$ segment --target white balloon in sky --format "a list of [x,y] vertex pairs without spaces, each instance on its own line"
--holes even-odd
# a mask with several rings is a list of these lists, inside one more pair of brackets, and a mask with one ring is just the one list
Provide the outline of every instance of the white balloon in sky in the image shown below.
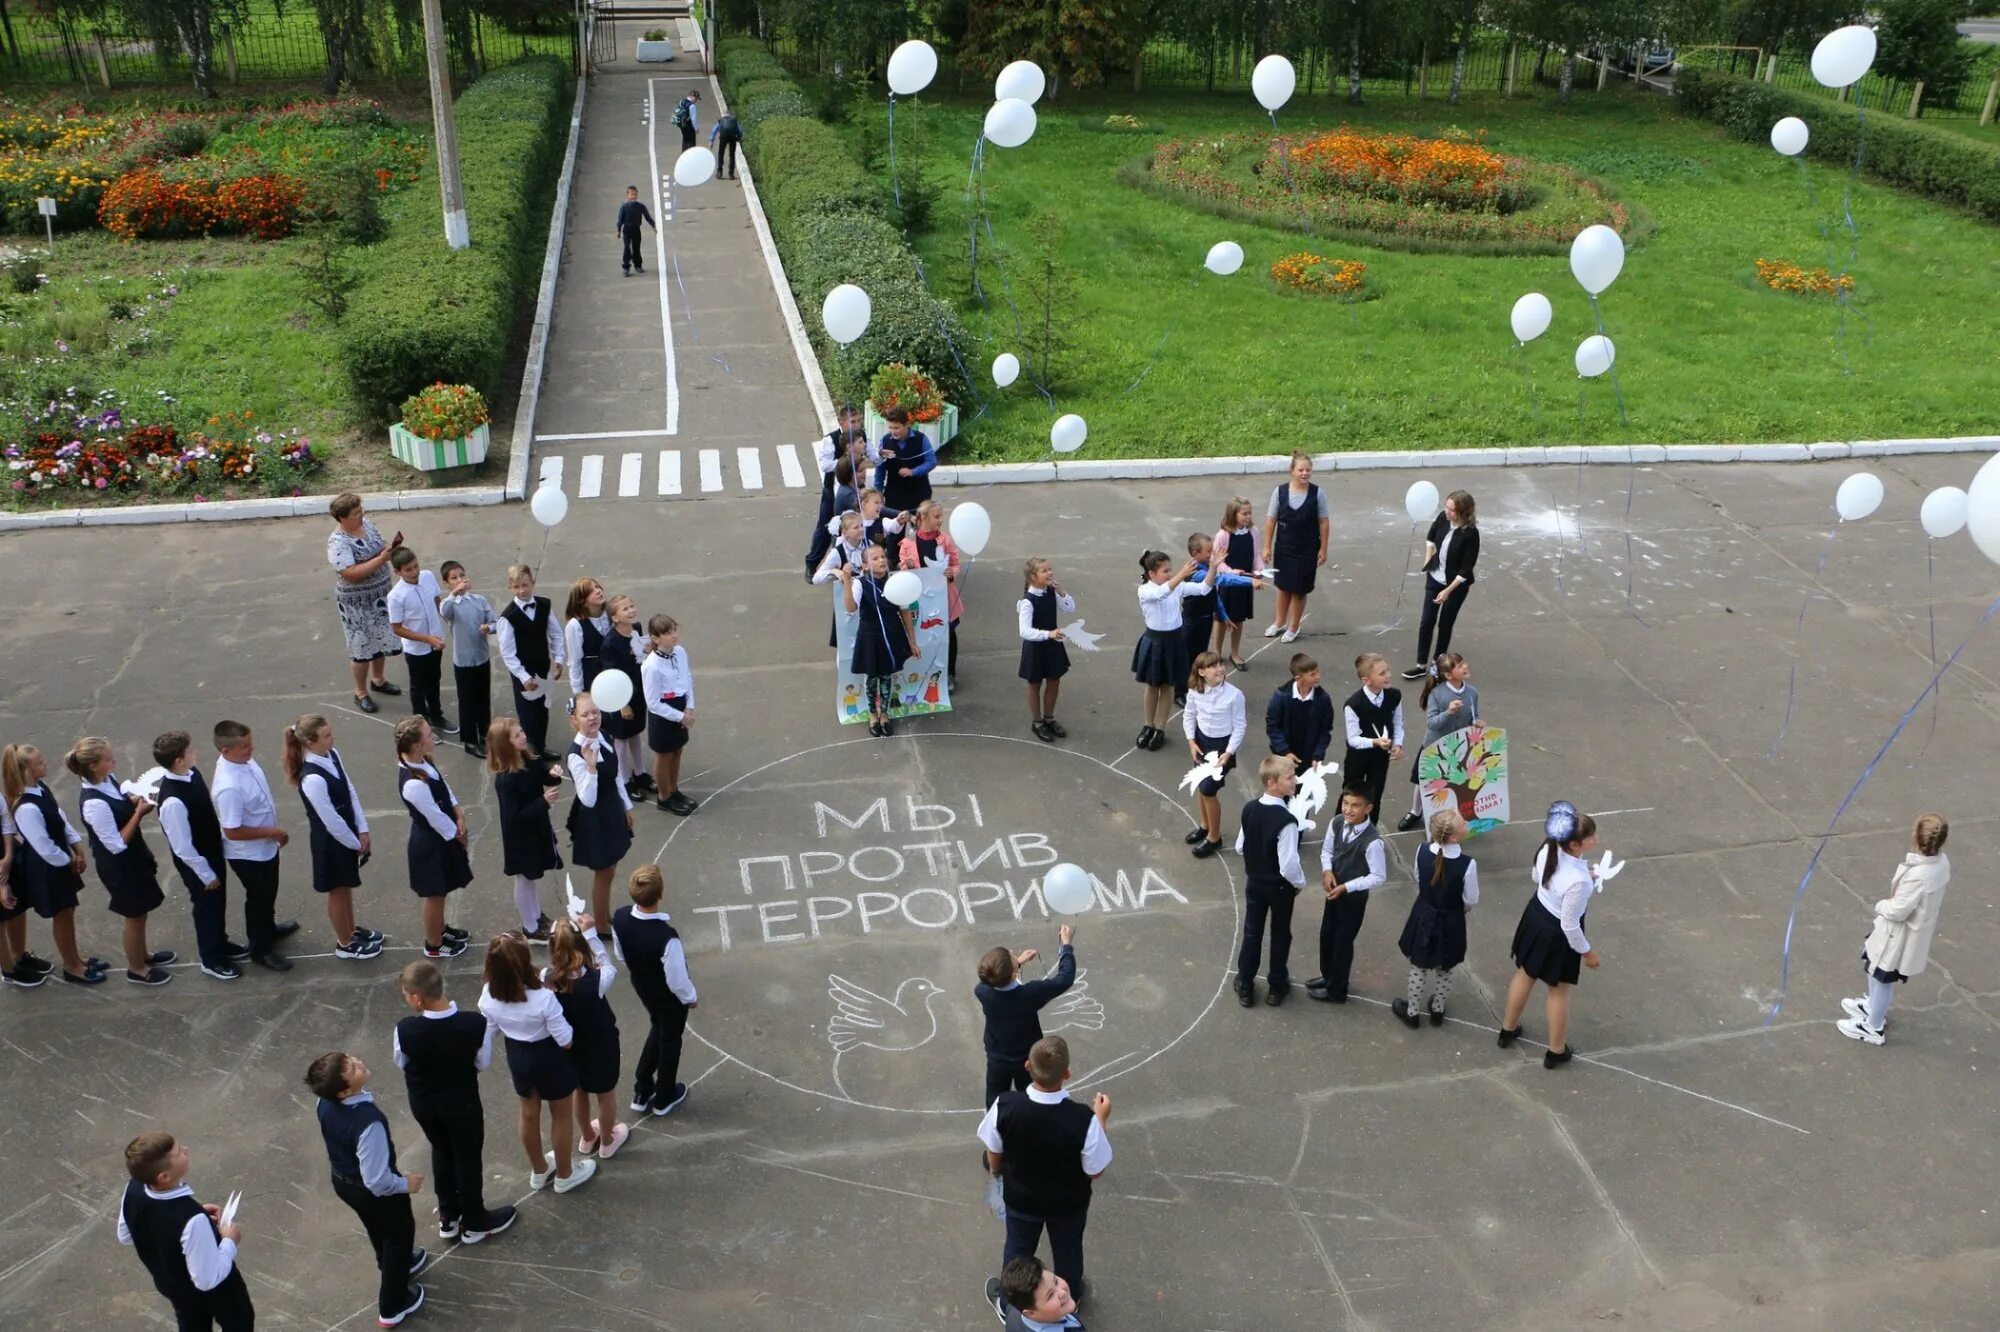
[[1283,55],[1271,54],[1261,59],[1253,69],[1252,82],[1253,94],[1260,105],[1272,113],[1281,108],[1292,96],[1296,86],[1296,73],[1291,61]]
[[1004,67],[995,80],[995,100],[1017,99],[1032,104],[1037,103],[1046,90],[1046,78],[1039,65],[1027,60],[1017,60]]
[[1855,83],[1867,73],[1877,53],[1877,39],[1874,30],[1862,25],[1852,25],[1837,29],[1820,40],[1812,53],[1810,64],[1814,78],[1826,87],[1838,89]]
[[1016,98],[998,100],[987,112],[983,127],[985,138],[997,146],[1010,149],[1021,146],[1034,134],[1037,122],[1036,113],[1027,101]]
[[931,83],[937,72],[938,60],[934,49],[926,42],[919,40],[909,40],[898,46],[892,53],[887,66],[887,80],[892,91],[897,95],[908,96],[919,92]]

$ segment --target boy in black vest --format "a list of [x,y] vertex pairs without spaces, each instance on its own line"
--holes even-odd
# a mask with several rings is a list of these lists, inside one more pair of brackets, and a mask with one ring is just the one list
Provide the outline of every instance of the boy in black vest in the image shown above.
[[986,1073],[983,1103],[989,1107],[1003,1091],[1028,1089],[1026,1061],[1035,1043],[1043,1038],[1039,1015],[1040,1010],[1072,986],[1076,973],[1072,925],[1059,926],[1060,953],[1056,974],[1026,983],[1018,979],[1019,969],[1038,957],[1034,948],[1017,954],[997,945],[980,960],[974,996],[985,1013],[983,1044],[986,1057]]
[[1000,1278],[988,1278],[986,1296],[1008,1332],[1043,1332],[1047,1329],[1061,1329],[1067,1332],[1084,1332],[1084,1325],[1076,1315],[1076,1302],[1066,1282],[1044,1266],[1036,1256],[1028,1255],[1006,1263]]
[[169,731],[156,738],[152,752],[156,763],[167,771],[158,789],[158,820],[171,850],[174,865],[189,892],[201,971],[215,979],[229,982],[242,976],[238,963],[250,955],[247,947],[232,942],[226,936],[225,839],[208,787],[195,765],[196,754],[188,731]]
[[206,1332],[218,1326],[224,1332],[249,1332],[254,1326],[254,1311],[247,1288],[234,1263],[242,1233],[236,1224],[222,1222],[217,1205],[198,1203],[185,1182],[190,1166],[189,1151],[167,1132],[149,1132],[133,1139],[124,1151],[129,1177],[119,1211],[117,1236],[120,1243],[134,1247],[159,1291],[173,1306],[180,1332]]
[[658,865],[646,864],[633,871],[627,887],[634,905],[617,909],[612,918],[614,945],[619,959],[627,967],[634,991],[648,1011],[651,1025],[634,1073],[634,1088],[630,1109],[635,1113],[648,1112],[657,1117],[672,1113],[686,1098],[688,1087],[677,1079],[688,1013],[697,1007],[699,997],[687,970],[684,948],[667,912],[659,909],[664,893],[664,879]]
[[1244,928],[1237,961],[1236,993],[1243,1008],[1255,1003],[1254,979],[1262,956],[1267,919],[1271,938],[1266,1003],[1273,1008],[1282,1004],[1289,990],[1288,957],[1292,939],[1291,919],[1304,876],[1298,849],[1301,826],[1285,804],[1296,791],[1297,777],[1290,755],[1277,753],[1260,762],[1258,772],[1264,794],[1244,806],[1235,850],[1243,856],[1246,876]]
[[428,1263],[429,1253],[414,1244],[415,1224],[410,1197],[421,1189],[423,1176],[418,1172],[399,1173],[386,1118],[365,1088],[372,1073],[360,1059],[335,1050],[313,1060],[303,1080],[320,1099],[315,1110],[329,1160],[334,1191],[360,1218],[376,1256],[379,1275],[377,1323],[381,1328],[397,1327],[424,1304],[425,1287],[410,1281]]
[[1377,821],[1391,763],[1402,756],[1405,734],[1400,691],[1390,685],[1392,673],[1387,659],[1378,653],[1362,653],[1355,659],[1355,670],[1361,686],[1345,701],[1344,714],[1346,745],[1343,780],[1347,788],[1367,792],[1371,806],[1370,822]]
[[393,1039],[393,1060],[404,1072],[410,1109],[431,1146],[437,1196],[440,1239],[475,1244],[511,1226],[518,1215],[514,1206],[489,1210],[484,1206],[482,1157],[484,1121],[477,1076],[491,1063],[493,1028],[482,1014],[462,1012],[444,997],[443,975],[435,962],[420,960],[407,964],[398,977],[403,997],[414,1012],[397,1023]]
[[530,567],[520,563],[509,567],[507,576],[511,599],[501,611],[494,631],[502,663],[509,673],[517,717],[539,764],[557,761],[546,746],[549,717],[548,684],[562,678],[564,649],[563,629],[554,620],[549,599],[535,596],[535,575]]
[[1340,818],[1331,824],[1321,848],[1322,882],[1325,898],[1319,933],[1319,975],[1306,983],[1307,998],[1323,1002],[1346,1003],[1356,937],[1361,927],[1372,891],[1386,882],[1386,849],[1371,815],[1374,811],[1367,792],[1348,789],[1340,797]]
[[1002,1266],[1035,1253],[1044,1229],[1048,1230],[1053,1268],[1079,1301],[1085,1294],[1082,1244],[1093,1180],[1107,1169],[1113,1155],[1106,1131],[1111,1110],[1111,1099],[1100,1091],[1089,1106],[1069,1099],[1063,1088],[1071,1073],[1068,1044],[1058,1035],[1036,1041],[1027,1064],[1034,1083],[1026,1092],[1004,1091],[989,1108],[977,1131],[993,1175],[1002,1180],[1007,1226]]
[[1334,708],[1330,697],[1320,685],[1322,673],[1314,658],[1300,652],[1290,659],[1291,683],[1276,690],[1267,703],[1265,720],[1268,740],[1273,753],[1290,759],[1296,775],[1325,758],[1333,733]]

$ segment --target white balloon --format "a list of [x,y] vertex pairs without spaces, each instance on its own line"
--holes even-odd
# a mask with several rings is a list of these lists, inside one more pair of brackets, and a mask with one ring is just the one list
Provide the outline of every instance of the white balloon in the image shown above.
[[992,367],[992,378],[997,386],[1004,388],[1015,382],[1020,373],[1021,365],[1018,357],[1012,353],[1003,353],[995,358]]
[[1876,511],[1884,498],[1884,485],[1874,473],[1856,472],[1844,479],[1837,490],[1835,503],[1837,514],[1842,521],[1853,521],[1866,518]]
[[696,187],[706,183],[713,178],[716,168],[716,159],[714,153],[705,147],[695,146],[682,151],[673,165],[673,179],[677,185],[685,187]]
[[1570,255],[1570,264],[1573,274],[1586,291],[1594,295],[1601,293],[1613,283],[1621,271],[1625,256],[1624,244],[1618,233],[1606,225],[1596,224],[1584,229],[1573,240]]
[[823,302],[822,321],[827,333],[835,342],[844,346],[857,340],[867,328],[872,315],[872,304],[866,292],[858,286],[843,283],[829,291]]
[[1244,261],[1244,253],[1240,245],[1232,241],[1221,241],[1210,247],[1205,260],[1205,267],[1211,272],[1220,276],[1231,276],[1240,269]]
[[1289,100],[1296,88],[1296,72],[1290,60],[1283,55],[1273,54],[1261,59],[1254,68],[1252,78],[1253,93],[1258,103],[1268,111],[1275,112]]
[[1050,433],[1051,448],[1060,453],[1072,453],[1081,448],[1087,438],[1087,425],[1081,416],[1074,414],[1064,414],[1053,423]]
[[2000,564],[2000,454],[1983,465],[1968,488],[1967,531],[1982,553],[1991,561]]
[[1552,320],[1552,306],[1547,297],[1538,292],[1529,292],[1520,297],[1513,307],[1510,318],[1511,326],[1518,342],[1523,343],[1534,340],[1548,329]]
[[1037,103],[1046,90],[1046,77],[1038,65],[1031,61],[1019,60],[1006,65],[995,79],[995,100],[1015,99],[1032,104]]
[[558,486],[544,485],[537,490],[530,500],[531,513],[535,520],[546,528],[551,528],[561,523],[566,515],[568,506],[567,496]]
[[1794,157],[1803,152],[1809,141],[1809,129],[1805,121],[1797,117],[1785,117],[1774,124],[1770,133],[1770,140],[1774,149],[1784,156]]
[[983,131],[987,140],[1002,148],[1017,148],[1031,138],[1037,126],[1036,112],[1027,101],[1015,97],[998,101],[991,107],[985,117]]
[[595,676],[588,692],[600,711],[606,713],[616,713],[628,705],[633,697],[633,687],[630,679],[621,669],[603,669]]
[[1051,911],[1066,915],[1077,914],[1089,909],[1094,904],[1094,895],[1089,875],[1079,866],[1069,863],[1060,863],[1051,867],[1042,878],[1042,893],[1044,901]]
[[1815,47],[1810,62],[1812,74],[1818,82],[1830,88],[1841,88],[1857,82],[1870,69],[1877,52],[1877,38],[1873,30],[1865,26],[1853,25],[1838,29],[1824,37]]
[[1420,480],[1412,484],[1406,492],[1405,509],[1412,522],[1419,522],[1434,516],[1438,512],[1440,495],[1435,483]]
[[938,61],[934,49],[926,42],[919,40],[909,40],[898,46],[891,55],[887,67],[887,80],[893,93],[903,96],[914,95],[929,85],[937,73]]
[[922,582],[914,571],[902,570],[889,575],[883,586],[882,597],[892,605],[902,607],[913,606],[920,598],[922,591]]
[[1615,360],[1615,346],[1607,336],[1594,335],[1583,340],[1577,347],[1574,358],[1577,373],[1583,378],[1596,378],[1610,370]]
[[1968,493],[1960,488],[1947,486],[1931,492],[1923,501],[1920,511],[1920,522],[1929,536],[1940,539],[1950,537],[1966,526],[1969,507]]
[[991,536],[991,518],[983,506],[975,502],[965,502],[951,507],[947,525],[951,536],[962,554],[975,557],[986,548]]

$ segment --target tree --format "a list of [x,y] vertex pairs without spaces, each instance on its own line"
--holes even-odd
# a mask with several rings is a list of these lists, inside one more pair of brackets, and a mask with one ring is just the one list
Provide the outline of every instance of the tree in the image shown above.
[[1890,79],[1905,83],[1924,82],[1926,100],[1952,101],[1966,80],[1973,58],[1960,39],[1958,24],[1975,15],[1975,6],[1967,0],[1882,0],[1878,31],[1878,55],[1873,69]]
[[1042,66],[1049,75],[1048,99],[1055,100],[1064,86],[1085,87],[1101,83],[1109,69],[1123,68],[1126,60],[1136,57],[1144,43],[1138,0],[973,0],[968,9],[963,61],[972,70],[990,75],[1015,59],[1029,59]]
[[1062,384],[1075,348],[1077,317],[1075,308],[1076,276],[1058,257],[1063,235],[1063,219],[1057,210],[1040,210],[1031,215],[1024,226],[1030,247],[1017,268],[1021,329],[1020,344],[1031,380],[1046,393]]
[[315,13],[326,50],[326,65],[322,89],[329,95],[337,94],[347,75],[347,64],[351,52],[365,48],[368,39],[369,19],[367,0],[313,0]]
[[1833,29],[1860,20],[1864,7],[1853,0],[1728,0],[1722,19],[1723,25],[1739,44],[1761,48],[1768,54],[1797,47],[1809,51],[1812,45]]
[[[215,28],[223,23],[242,24],[248,17],[248,0],[110,0],[109,6],[123,22],[151,39],[159,50],[185,52],[190,62],[194,87],[202,97],[214,98],[214,52]],[[99,15],[107,7],[100,3],[74,5],[76,11]]]

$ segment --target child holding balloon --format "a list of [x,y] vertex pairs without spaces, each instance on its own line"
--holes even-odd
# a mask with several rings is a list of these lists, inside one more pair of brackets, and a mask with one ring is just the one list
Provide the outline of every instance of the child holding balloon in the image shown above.
[[1189,669],[1181,603],[1186,596],[1211,591],[1218,565],[1210,564],[1207,583],[1191,581],[1197,565],[1191,557],[1176,571],[1172,570],[1171,558],[1165,551],[1147,550],[1141,557],[1142,579],[1136,592],[1146,629],[1135,645],[1132,667],[1135,678],[1145,689],[1144,724],[1134,743],[1136,748],[1158,750],[1165,742],[1164,724],[1169,720],[1171,698],[1178,687],[1184,689]]
[[869,733],[878,738],[894,735],[894,724],[887,714],[894,702],[896,674],[915,654],[911,647],[915,637],[914,619],[908,608],[889,605],[883,591],[888,575],[886,550],[871,544],[864,553],[864,573],[858,579],[844,564],[839,571],[846,613],[858,617],[850,670],[866,678],[866,695],[871,717]]
[[[610,628],[601,641],[599,674],[593,688],[604,712],[604,732],[612,741],[621,771],[628,773],[627,786],[635,795],[644,795],[651,782],[642,759],[642,740],[648,725],[639,660],[647,645],[638,628],[638,614],[631,597],[621,594],[611,597],[606,606]],[[606,709],[605,698],[624,700]],[[625,683],[605,679],[607,675],[623,676]]]
[[934,500],[926,500],[918,505],[910,534],[902,539],[899,549],[899,569],[914,571],[929,567],[941,557],[945,563],[943,571],[946,582],[949,612],[949,640],[947,670],[951,689],[956,690],[956,668],[958,657],[958,631],[963,609],[957,582],[961,565],[959,547],[944,529],[944,507]]

